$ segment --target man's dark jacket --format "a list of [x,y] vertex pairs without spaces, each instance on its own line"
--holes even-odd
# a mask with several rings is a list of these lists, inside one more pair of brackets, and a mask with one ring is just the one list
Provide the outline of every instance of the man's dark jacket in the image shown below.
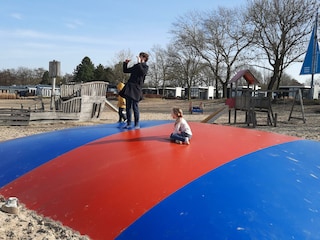
[[125,98],[130,98],[136,101],[140,101],[142,98],[142,88],[145,78],[146,75],[148,71],[148,65],[145,63],[138,63],[133,66],[129,68],[126,66],[129,65],[125,62],[123,62],[123,72],[126,73],[130,73],[130,76],[124,88],[119,93],[119,95]]

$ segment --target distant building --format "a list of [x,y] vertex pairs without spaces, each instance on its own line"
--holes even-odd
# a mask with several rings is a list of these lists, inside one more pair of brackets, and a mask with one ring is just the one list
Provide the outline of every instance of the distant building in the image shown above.
[[[37,85],[36,88],[36,95],[38,96],[47,97],[51,97],[52,93],[52,86],[50,85]],[[55,96],[60,96],[60,89],[59,87],[55,87]]]
[[35,92],[30,89],[30,86],[18,86],[14,85],[12,86],[0,86],[0,93],[15,94],[20,97],[30,96],[35,95]]
[[[15,94],[19,97],[38,96],[47,97],[51,97],[52,90],[52,86],[48,85],[30,85],[18,86],[14,85],[12,86],[0,86],[0,94],[2,93],[6,93]],[[58,96],[60,95],[60,89],[61,88],[57,87],[55,89],[55,95]]]
[[[164,98],[172,99],[181,98],[187,98],[188,94],[188,88],[176,87],[155,88],[148,87],[148,88],[142,88],[143,94],[153,94],[161,96]],[[191,96],[190,97],[194,99],[201,99],[206,100],[215,98],[214,97],[214,87],[212,86],[205,87],[197,86],[193,86],[195,87],[191,87],[190,92]]]
[[[205,87],[197,86],[193,86],[195,87],[191,87],[190,92],[191,98],[197,99],[201,99],[206,100],[213,99],[214,97],[214,87],[212,86]],[[185,89],[186,93],[186,97],[187,95],[187,88]]]

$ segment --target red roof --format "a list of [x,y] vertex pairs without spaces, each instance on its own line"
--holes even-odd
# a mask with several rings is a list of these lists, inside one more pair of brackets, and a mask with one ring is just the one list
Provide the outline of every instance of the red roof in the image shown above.
[[246,80],[249,85],[256,84],[260,83],[259,82],[254,76],[247,68],[246,70],[242,70],[237,73],[229,82],[230,83],[232,83],[238,81],[242,77]]

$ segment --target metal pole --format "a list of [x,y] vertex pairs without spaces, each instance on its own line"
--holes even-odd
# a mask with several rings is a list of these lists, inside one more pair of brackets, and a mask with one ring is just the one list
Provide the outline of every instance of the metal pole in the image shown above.
[[315,32],[314,33],[313,45],[312,62],[312,66],[311,72],[312,72],[310,88],[310,99],[313,99],[314,83],[314,75],[316,71],[318,57],[317,54],[317,48],[318,44],[317,40],[318,22],[318,11],[317,11],[315,24],[314,29]]

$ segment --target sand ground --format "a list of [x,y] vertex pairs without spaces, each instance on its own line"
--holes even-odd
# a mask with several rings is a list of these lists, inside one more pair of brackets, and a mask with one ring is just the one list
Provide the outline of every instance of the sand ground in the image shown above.
[[[84,240],[89,238],[81,235],[71,229],[63,227],[60,223],[41,217],[34,212],[27,209],[22,204],[18,215],[8,214],[0,210],[0,239],[31,239],[35,240],[72,239],[80,239]],[[320,107],[319,103],[314,101],[305,103],[303,107],[298,104],[294,105],[292,114],[292,118],[288,121],[292,106],[292,100],[284,100],[272,105],[273,112],[277,114],[277,126],[267,126],[267,113],[257,113],[257,125],[256,130],[268,131],[288,135],[300,137],[306,139],[320,141],[319,133],[320,129],[319,123],[320,117]],[[190,102],[186,100],[145,99],[140,104],[141,120],[171,120],[171,107],[179,107],[183,109],[185,118],[189,121],[200,122],[210,115],[224,106],[224,100],[212,100],[202,101],[204,112],[203,114],[189,113]],[[45,132],[79,126],[98,124],[113,123],[117,122],[118,118],[118,114],[106,106],[101,115],[101,119],[93,122],[63,122],[52,124],[34,124],[27,126],[0,126],[0,142]],[[39,100],[31,98],[26,99],[6,100],[0,99],[0,108],[5,108],[9,107],[16,108],[24,107],[33,109],[40,106]],[[229,116],[227,111],[216,120],[214,124],[230,125],[236,127],[253,128],[244,123],[245,119],[245,113],[238,110],[237,117],[237,124],[234,123],[234,116],[232,111],[231,120],[232,124],[229,124]],[[200,100],[193,100],[193,106],[199,106]],[[48,98],[45,102],[45,109],[48,109],[49,103]],[[116,105],[116,100],[109,99],[111,103]],[[3,204],[5,199],[0,199],[0,206]],[[304,116],[306,121],[301,120]]]
[[[300,104],[295,104],[292,114],[292,117],[289,122],[288,120],[292,106],[292,100],[284,100],[272,105],[273,112],[277,114],[277,127],[267,126],[267,117],[266,113],[257,113],[257,130],[269,131],[289,135],[301,137],[307,139],[320,140],[319,132],[320,128],[319,124],[320,114],[320,105],[318,101],[308,102],[304,103],[304,111],[305,123],[301,119],[303,116]],[[204,114],[199,114],[195,113],[190,115],[189,110],[189,101],[185,100],[148,99],[147,99],[140,102],[141,120],[168,120],[172,119],[170,113],[172,107],[179,107],[183,109],[185,117],[188,121],[194,121],[199,122],[203,120],[208,116],[219,109],[224,106],[224,100],[213,100],[201,101],[204,106]],[[27,126],[0,126],[1,135],[0,136],[0,142],[7,140],[31,135],[44,132],[67,128],[78,126],[98,124],[113,123],[117,122],[118,118],[118,114],[106,106],[102,112],[100,120],[91,122],[63,122],[52,124],[34,124]],[[245,120],[245,114],[241,111],[237,111],[237,123],[234,125],[234,115],[232,110],[231,115],[231,124],[228,123],[229,119],[228,112],[225,113],[214,122],[216,124],[229,125],[239,127],[252,128],[252,125],[248,126],[244,124]],[[0,108],[9,107],[21,107],[21,105],[25,108],[31,107],[33,109],[37,104],[38,108],[40,105],[39,101],[31,98],[22,100],[0,100]],[[200,100],[195,100],[191,103],[195,106],[199,106]],[[49,100],[45,100],[45,109],[49,109]],[[117,105],[115,100],[109,100],[113,105]]]

